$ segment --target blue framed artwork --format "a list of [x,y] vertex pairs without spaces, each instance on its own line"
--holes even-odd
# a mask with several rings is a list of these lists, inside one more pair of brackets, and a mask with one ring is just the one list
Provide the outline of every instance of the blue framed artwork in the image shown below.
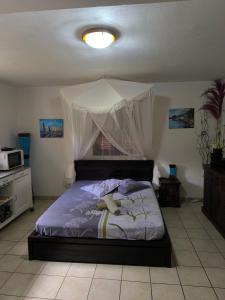
[[194,108],[176,108],[172,109],[169,109],[169,129],[191,128],[194,128]]
[[43,138],[62,138],[64,134],[64,120],[62,119],[40,119],[40,137]]

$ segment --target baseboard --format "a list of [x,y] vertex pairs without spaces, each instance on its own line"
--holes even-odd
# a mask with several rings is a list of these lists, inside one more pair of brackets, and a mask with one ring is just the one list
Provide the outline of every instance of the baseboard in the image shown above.
[[181,198],[181,202],[203,202],[203,198],[199,197],[181,197],[180,200]]

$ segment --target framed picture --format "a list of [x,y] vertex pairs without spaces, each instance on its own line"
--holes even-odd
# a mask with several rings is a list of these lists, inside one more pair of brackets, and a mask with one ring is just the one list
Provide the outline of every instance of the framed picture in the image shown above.
[[40,137],[43,138],[62,138],[64,134],[64,120],[62,119],[40,119]]
[[169,109],[169,129],[189,128],[194,128],[194,108],[177,108],[173,109]]

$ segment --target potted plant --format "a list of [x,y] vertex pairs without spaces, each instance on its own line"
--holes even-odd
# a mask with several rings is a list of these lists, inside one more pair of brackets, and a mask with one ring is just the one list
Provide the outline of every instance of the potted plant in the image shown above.
[[201,95],[207,99],[206,102],[200,109],[209,112],[213,117],[216,121],[216,128],[214,141],[212,146],[213,150],[212,154],[211,155],[211,161],[218,161],[222,160],[223,156],[224,140],[224,136],[222,136],[222,120],[223,102],[225,95],[225,82],[221,80],[215,80],[212,86],[205,91],[205,92]]

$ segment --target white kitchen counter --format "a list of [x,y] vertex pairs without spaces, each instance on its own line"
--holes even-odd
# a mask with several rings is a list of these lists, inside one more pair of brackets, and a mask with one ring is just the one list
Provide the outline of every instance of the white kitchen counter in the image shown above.
[[0,171],[0,179],[2,179],[8,176],[13,175],[19,172],[23,171],[27,169],[29,169],[29,167],[17,167],[19,168],[15,168],[11,170],[7,171]]

